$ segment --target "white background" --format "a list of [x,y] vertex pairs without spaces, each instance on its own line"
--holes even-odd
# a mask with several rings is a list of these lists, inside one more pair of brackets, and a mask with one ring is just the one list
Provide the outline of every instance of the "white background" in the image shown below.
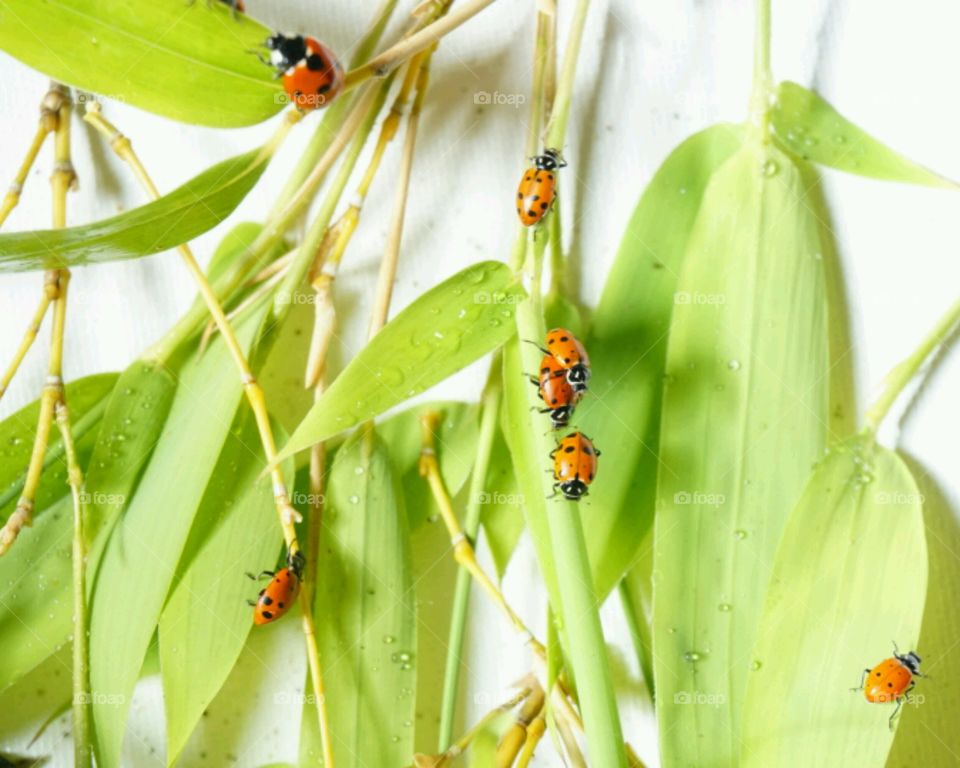
[[[582,301],[595,303],[631,210],[652,174],[670,150],[689,134],[719,120],[742,120],[748,99],[752,61],[752,3],[745,0],[636,3],[629,0],[594,0],[586,31],[566,154],[564,221]],[[523,164],[526,106],[474,104],[477,92],[529,95],[534,0],[500,0],[440,45],[421,125],[394,307],[401,308],[436,281],[481,258],[506,259],[516,231],[512,197]],[[956,73],[960,71],[960,6],[943,0],[846,0],[786,3],[774,2],[773,64],[775,77],[814,86],[847,116],[895,148],[951,178],[960,178]],[[957,199],[953,193],[882,183],[826,172],[826,187],[851,299],[860,403],[876,391],[883,374],[910,351],[957,296]],[[64,368],[68,378],[123,368],[179,316],[193,299],[193,287],[175,252],[143,260],[74,271]],[[289,649],[259,645],[255,666],[244,656],[243,686],[262,691],[253,709],[237,695],[221,695],[201,727],[209,733],[237,731],[237,718],[251,727],[234,744],[192,745],[188,765],[208,749],[204,765],[254,765],[296,757],[298,716],[277,706],[272,689],[302,685],[295,621],[288,624]],[[106,114],[130,136],[160,189],[169,190],[219,160],[253,147],[272,133],[275,122],[231,132],[184,126],[110,102]],[[955,470],[960,357],[946,354],[899,428],[884,437],[912,454],[957,509],[960,479]],[[362,224],[347,253],[337,290],[346,327],[334,357],[343,360],[362,346],[369,298],[390,214],[399,141],[387,157],[364,209]],[[498,615],[475,593],[466,697],[469,721],[525,671],[529,662]],[[249,11],[270,27],[314,33],[347,58],[379,2],[347,0],[248,0]],[[73,149],[81,189],[69,199],[69,221],[82,224],[137,205],[144,199],[126,171],[79,120]],[[0,54],[0,123],[3,133],[0,182],[13,176],[33,131],[46,79]],[[650,765],[657,761],[648,704],[637,690],[635,661],[616,605],[607,605],[604,616],[617,668],[624,671],[624,726],[630,742]],[[39,273],[0,279],[0,361],[9,361],[40,293]],[[314,115],[297,128],[263,179],[230,221],[262,219],[316,123]],[[127,762],[135,766],[160,764],[150,749],[162,752],[161,704],[156,689],[145,687],[132,710]],[[543,602],[529,545],[523,544],[505,581],[508,598],[539,628]],[[9,230],[48,227],[50,152],[46,149],[28,182],[22,203],[7,224]],[[2,417],[36,397],[44,379],[46,331],[0,406]],[[430,397],[475,398],[483,374],[475,367],[438,386]],[[196,253],[205,261],[224,232],[226,225],[194,242]],[[62,751],[64,726],[57,724],[34,749]],[[43,714],[35,701],[15,716],[26,734]],[[560,37],[564,38],[572,0],[561,0]],[[537,765],[557,765],[546,739]]]

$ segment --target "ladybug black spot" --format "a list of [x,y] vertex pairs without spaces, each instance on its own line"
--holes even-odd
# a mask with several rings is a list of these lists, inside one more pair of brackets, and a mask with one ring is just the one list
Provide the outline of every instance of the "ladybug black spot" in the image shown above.
[[572,446],[567,446],[563,449],[565,453],[571,453],[575,451],[575,448]]
[[548,208],[548,204],[546,203],[541,203],[540,205],[541,209],[545,210]]
[[272,612],[266,611],[262,611],[262,615],[265,619],[269,620],[273,619],[274,615]]
[[528,215],[532,217],[536,217],[537,216],[536,212],[532,209],[531,209],[527,211]]
[[278,604],[278,608],[283,609],[285,606],[283,602],[279,602]]
[[583,452],[588,456],[593,455],[593,453],[592,449],[588,446],[583,446]]
[[881,675],[881,671],[880,673],[879,671],[874,674],[878,677],[882,676]]
[[551,404],[556,405],[558,404],[558,399],[556,398],[552,398],[551,403]]
[[553,174],[548,174],[547,176],[550,181],[553,181],[554,179],[554,178]]
[[570,364],[572,361],[572,359],[568,357],[563,358],[563,359],[565,363]]
[[263,599],[263,604],[268,606],[273,604],[273,599],[269,596],[264,594]]
[[519,200],[523,198],[523,196],[522,192],[518,192],[517,196]]
[[889,682],[887,684],[889,688],[892,688],[893,686],[893,684]]
[[531,176],[529,173],[525,176],[525,180],[528,181],[530,181],[532,177]]
[[533,195],[531,199],[534,201],[536,201],[540,199],[540,196],[538,195]]
[[332,84],[328,82],[322,85],[317,89],[317,93],[322,95],[327,93],[331,88]]
[[322,71],[328,68],[322,57],[317,54],[312,54],[307,57],[306,64],[308,69],[314,71]]
[[562,336],[560,340],[562,342],[567,342],[569,339],[570,338],[566,336]]
[[594,478],[594,473],[592,472],[590,472],[589,477],[589,481],[592,482]]

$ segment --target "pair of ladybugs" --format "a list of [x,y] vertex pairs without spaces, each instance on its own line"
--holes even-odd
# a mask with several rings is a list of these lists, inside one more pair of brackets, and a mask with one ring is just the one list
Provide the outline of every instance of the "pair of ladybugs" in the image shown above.
[[919,668],[921,658],[913,651],[900,655],[894,643],[894,653],[892,657],[881,662],[871,669],[864,669],[860,685],[853,691],[862,691],[867,701],[873,703],[885,703],[896,702],[896,707],[888,720],[891,728],[905,698],[915,686],[914,677],[922,677]]
[[254,624],[261,625],[269,623],[283,616],[295,602],[298,596],[303,578],[304,558],[300,551],[291,551],[287,557],[287,566],[278,571],[262,571],[259,575],[247,574],[249,578],[256,580],[269,576],[270,582],[260,591],[257,601],[247,601],[254,609]]

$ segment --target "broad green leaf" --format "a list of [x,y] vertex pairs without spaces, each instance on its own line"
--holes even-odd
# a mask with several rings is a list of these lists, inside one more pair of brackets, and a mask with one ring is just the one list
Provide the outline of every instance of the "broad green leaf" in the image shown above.
[[777,142],[801,158],[833,168],[869,178],[957,189],[957,184],[911,161],[875,139],[845,118],[817,94],[795,83],[787,81],[778,86],[774,108],[769,113]]
[[776,557],[751,665],[752,670],[744,707],[740,765],[749,768],[821,766],[882,766],[895,736],[887,723],[893,707],[867,703],[861,693],[849,690],[861,681],[862,671],[891,656],[893,640],[905,652],[917,647],[927,588],[927,556],[921,495],[908,469],[895,453],[879,446],[857,444],[832,451],[817,467],[789,518]]
[[[417,624],[408,527],[399,488],[384,447],[372,430],[364,426],[337,451],[330,477],[321,540],[316,607],[318,639],[322,659],[327,660],[324,671],[337,765],[406,766],[413,752],[415,708]],[[301,757],[305,763],[315,764],[321,751],[316,736],[316,713],[312,703],[304,709]]]
[[246,15],[233,15],[224,4],[204,1],[162,0],[133,4],[123,0],[5,0],[0,8],[0,48],[33,68],[58,81],[186,123],[222,127],[236,127],[260,122],[279,112],[285,102],[273,71],[252,54],[272,32]]
[[[23,488],[35,437],[39,413],[39,398],[0,421],[0,512],[0,519],[5,521],[14,510]],[[99,425],[107,399],[117,380],[117,374],[110,373],[90,376],[66,384],[66,398],[69,405],[74,438],[78,445],[87,444]],[[35,517],[69,491],[62,442],[58,428],[54,427],[50,430],[41,483],[35,501]]]
[[513,307],[525,293],[506,265],[498,262],[481,262],[462,271],[425,293],[391,320],[350,363],[313,407],[281,452],[281,459],[372,418],[434,385],[500,345],[513,333]]
[[575,412],[575,424],[595,440],[603,453],[600,479],[591,489],[589,504],[585,506],[587,542],[599,597],[605,597],[633,563],[640,542],[652,524],[660,424],[660,410],[669,323],[675,304],[700,300],[700,296],[677,290],[677,282],[690,234],[708,182],[714,172],[740,145],[741,129],[721,123],[689,138],[673,151],[648,184],[628,224],[586,340],[592,363],[590,390]]
[[936,586],[927,592],[920,635],[918,653],[923,659],[922,671],[931,675],[930,685],[921,680],[915,693],[927,698],[923,706],[904,708],[895,741],[886,763],[889,768],[910,768],[919,765],[935,768],[952,768],[960,751],[960,729],[955,728],[960,713],[960,698],[957,693],[960,682],[960,657],[953,652],[953,645],[960,634],[960,615],[956,610],[955,594],[960,593],[960,563],[956,555],[960,548],[960,529],[950,504],[929,470],[907,456],[899,454],[916,480],[921,495],[928,553],[928,583]]
[[186,242],[216,226],[231,213],[258,181],[270,158],[259,148],[218,163],[171,192],[151,202],[113,217],[89,224],[65,228],[0,234],[0,272],[15,272],[68,267],[138,258],[161,252]]
[[[825,290],[817,219],[805,204],[802,177],[790,158],[776,148],[749,141],[710,178],[692,231],[677,284],[677,292],[691,301],[674,305],[667,353],[660,442],[654,561],[653,640],[658,719],[664,764],[710,766],[734,765],[739,751],[742,706],[760,613],[776,547],[786,520],[826,442],[829,398],[829,352]],[[701,694],[724,705],[707,710],[687,703]]]
[[131,497],[143,467],[148,462],[168,416],[177,384],[172,375],[162,367],[146,360],[137,360],[120,375],[107,403],[85,479],[85,489],[89,497],[84,532],[88,548],[88,586],[92,591],[97,566],[111,528]]
[[419,473],[419,462],[422,444],[420,417],[429,410],[442,414],[435,437],[435,446],[442,477],[450,495],[454,498],[463,487],[472,469],[478,432],[477,409],[476,405],[452,401],[441,401],[422,404],[390,416],[377,426],[377,432],[382,441],[401,484],[411,530],[416,530],[429,519],[434,519],[438,511],[428,486]]
[[[116,523],[102,559],[90,610],[91,687],[94,692],[104,695],[95,700],[93,708],[98,744],[98,763],[106,768],[119,765],[122,740],[130,697],[194,519],[228,434],[242,395],[240,382],[228,351],[218,339],[200,358],[187,362],[180,374],[176,394],[158,443],[122,518]],[[236,329],[241,345],[248,349],[259,326],[259,313],[250,317]]]
[[493,444],[481,505],[481,521],[486,541],[492,556],[498,577],[502,579],[524,527],[522,504],[523,499],[513,466],[513,461],[502,432],[498,429]]
[[[258,434],[252,413],[241,408],[209,482],[178,566],[178,580],[168,599],[159,622],[159,641],[166,719],[168,765],[174,763],[202,715],[227,678],[243,648],[252,625],[252,611],[246,600],[255,597],[259,588],[244,575],[274,568],[282,543],[282,535],[276,516],[270,482],[259,477],[263,467],[262,456],[250,446],[258,446]],[[293,477],[292,461],[285,468],[288,479]]]

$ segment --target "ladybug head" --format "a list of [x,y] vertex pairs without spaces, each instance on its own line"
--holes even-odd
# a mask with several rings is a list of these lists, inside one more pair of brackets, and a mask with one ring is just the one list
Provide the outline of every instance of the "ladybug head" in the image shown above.
[[590,377],[590,369],[586,366],[582,364],[577,364],[570,368],[567,373],[567,380],[576,392],[581,392],[585,390]]
[[567,405],[568,406],[561,406],[550,410],[550,416],[552,427],[556,429],[567,426],[571,415],[571,406]]
[[270,63],[280,71],[286,71],[305,58],[307,54],[305,39],[300,35],[286,35],[278,32],[268,37],[264,44],[271,52],[270,57]]
[[587,484],[579,479],[575,479],[559,484],[559,490],[566,499],[577,501],[587,493]]
[[912,674],[917,675],[919,674],[919,666],[921,662],[921,658],[913,651],[911,651],[902,655],[895,652],[895,656]]
[[299,549],[293,552],[288,552],[287,561],[288,566],[293,573],[299,578],[302,578],[302,574],[305,563],[305,559],[301,551]]
[[535,164],[537,169],[542,170],[552,171],[566,166],[566,163],[560,155],[559,150],[551,148],[546,148],[542,154],[534,158]]

